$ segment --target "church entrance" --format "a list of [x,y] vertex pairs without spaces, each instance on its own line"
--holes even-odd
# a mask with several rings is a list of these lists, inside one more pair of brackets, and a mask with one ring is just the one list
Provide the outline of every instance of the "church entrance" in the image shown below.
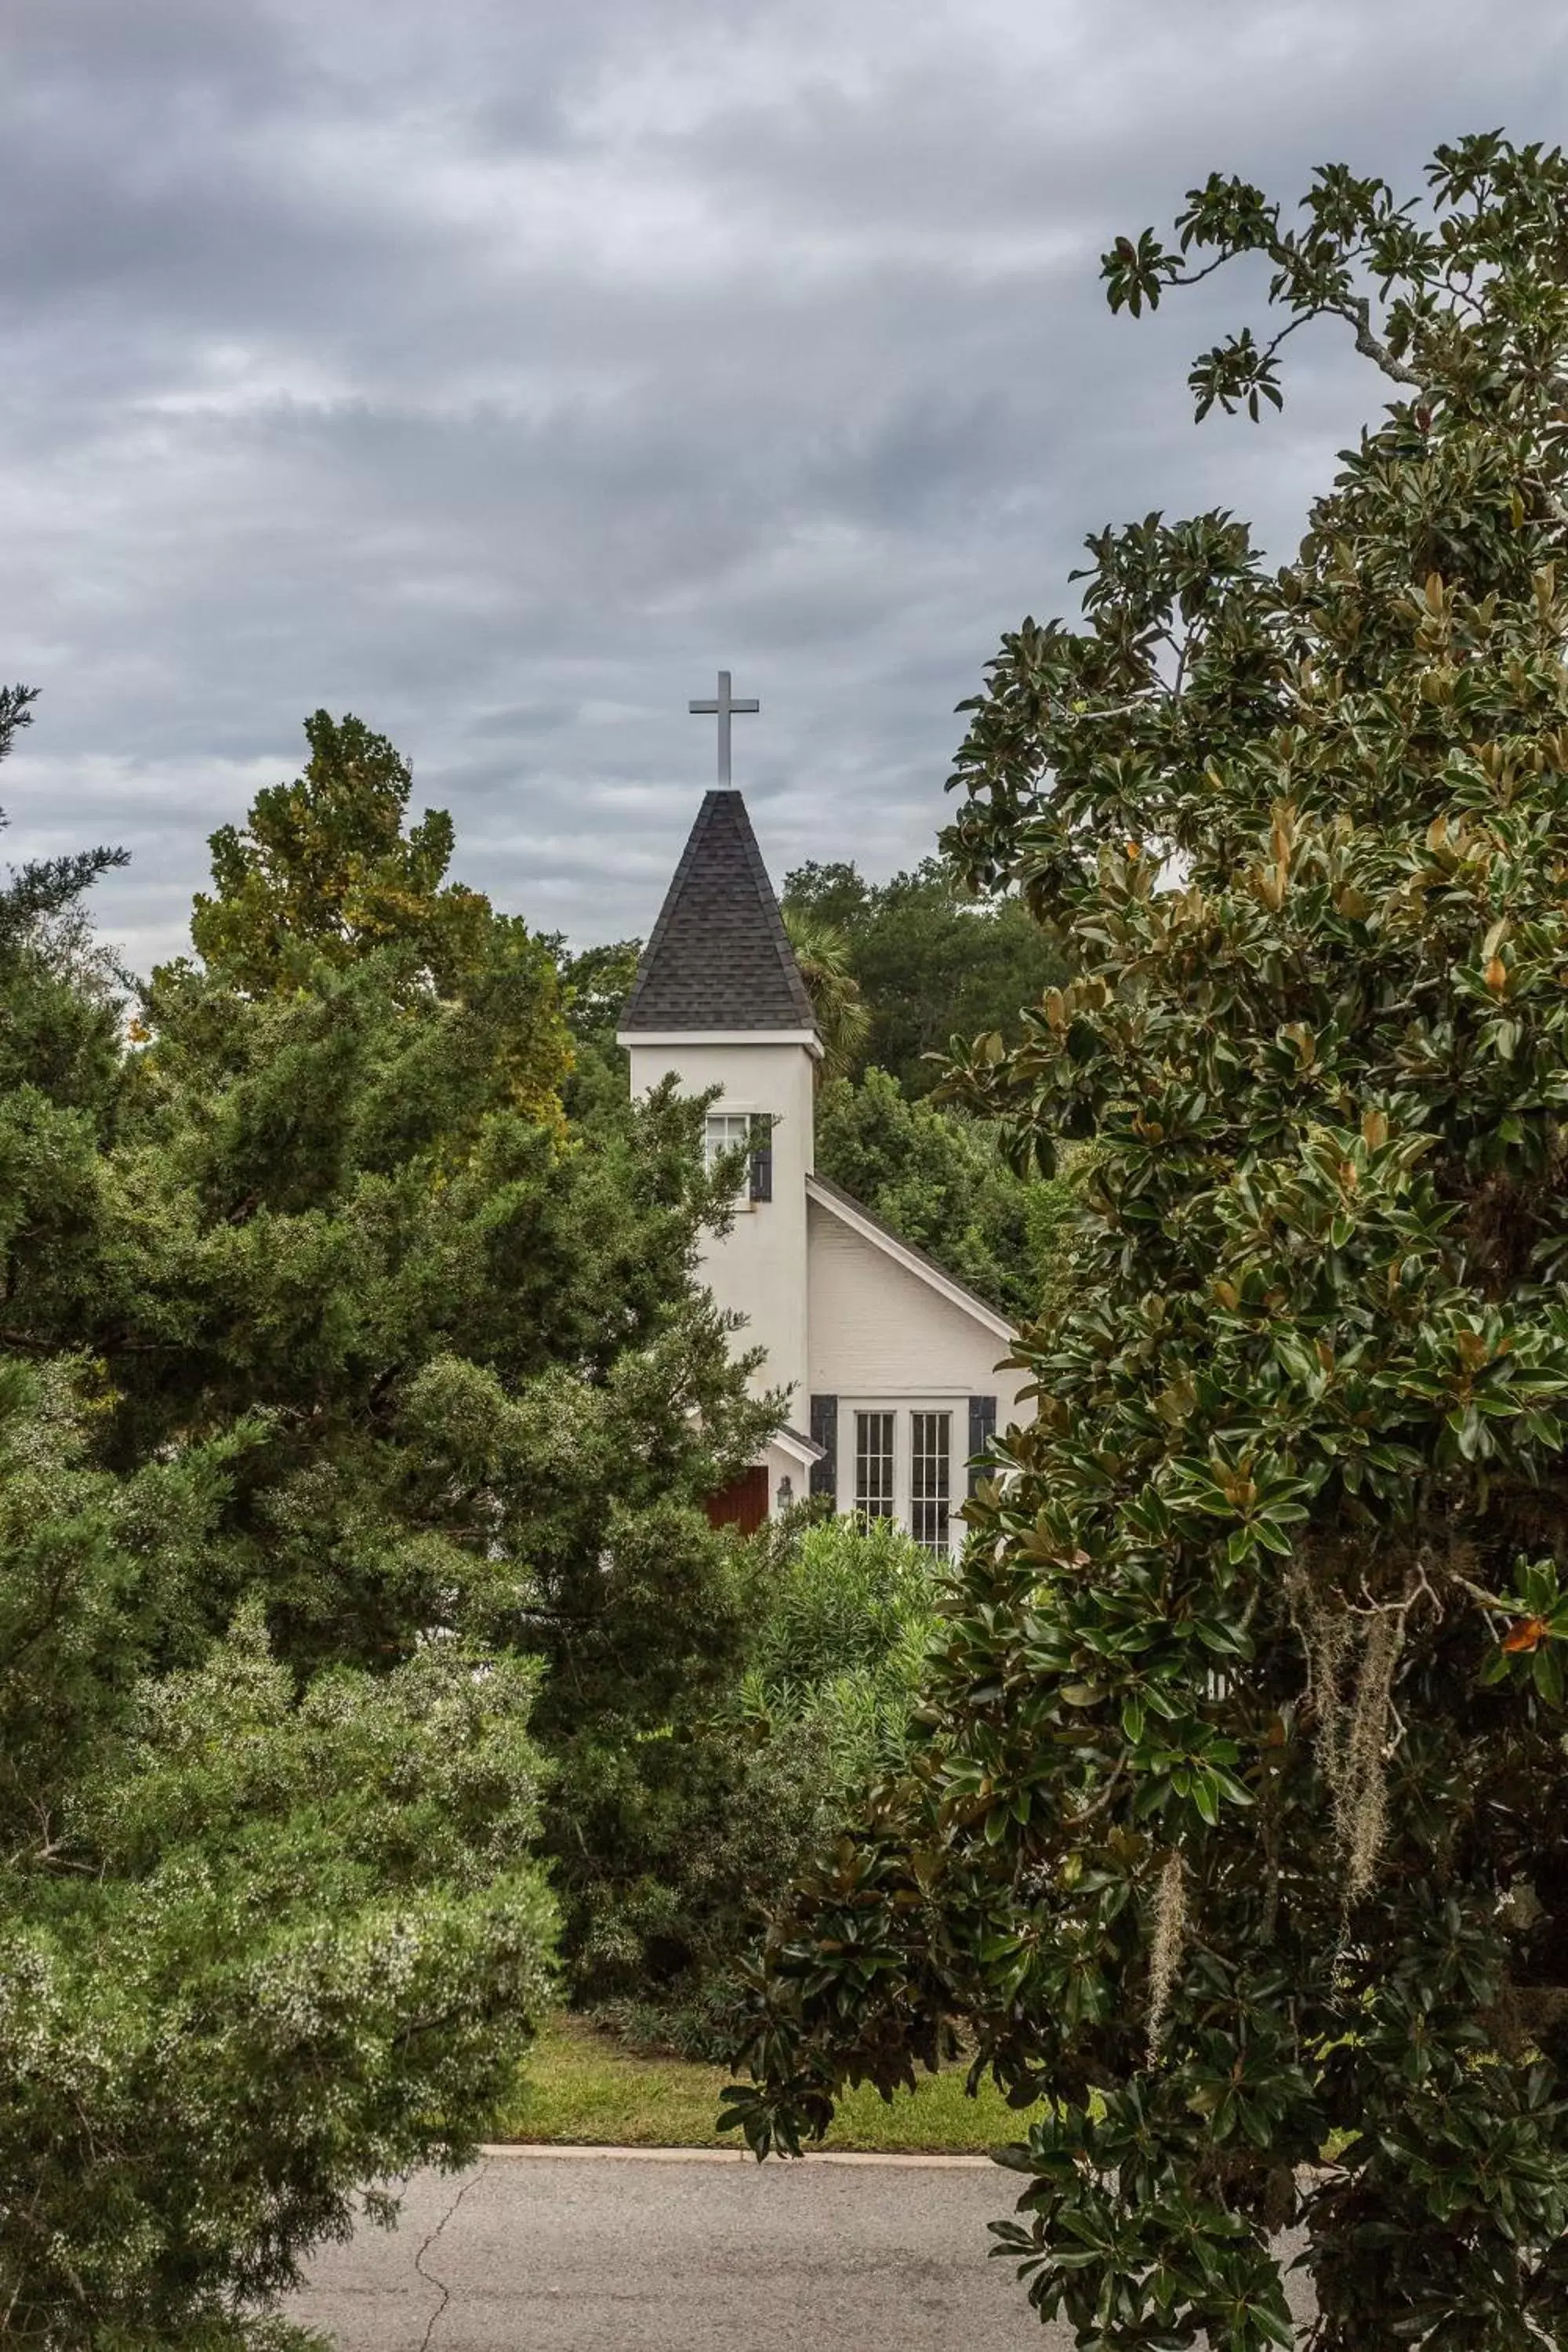
[[710,1525],[717,1528],[734,1525],[743,1536],[755,1532],[768,1517],[769,1475],[765,1464],[748,1468],[735,1482],[709,1498],[706,1507]]

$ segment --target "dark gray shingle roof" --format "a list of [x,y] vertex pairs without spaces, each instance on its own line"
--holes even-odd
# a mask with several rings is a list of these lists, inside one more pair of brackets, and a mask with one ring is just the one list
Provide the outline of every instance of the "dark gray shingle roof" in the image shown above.
[[646,949],[620,1024],[621,1032],[795,1030],[816,1027],[810,1000],[791,950],[777,904],[740,792],[721,789],[707,793]]

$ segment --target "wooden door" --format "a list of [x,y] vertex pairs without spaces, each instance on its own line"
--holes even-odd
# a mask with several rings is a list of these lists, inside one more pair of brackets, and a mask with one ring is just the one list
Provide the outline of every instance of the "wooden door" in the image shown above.
[[751,1467],[729,1486],[709,1498],[706,1507],[709,1522],[714,1527],[734,1526],[745,1536],[754,1532],[767,1519],[769,1500],[768,1471],[765,1465]]

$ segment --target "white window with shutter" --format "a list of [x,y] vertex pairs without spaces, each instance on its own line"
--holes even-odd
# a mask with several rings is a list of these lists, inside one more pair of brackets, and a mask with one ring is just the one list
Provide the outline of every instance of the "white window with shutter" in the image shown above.
[[947,1397],[915,1400],[885,1395],[869,1399],[814,1399],[814,1436],[826,1444],[819,1407],[831,1409],[837,1473],[824,1491],[836,1492],[837,1509],[852,1514],[863,1526],[875,1518],[889,1518],[932,1552],[945,1557],[953,1550],[964,1531],[958,1507],[964,1494],[964,1440],[967,1433],[966,1400]]
[[704,1163],[710,1173],[721,1156],[739,1150],[750,1151],[752,1117],[749,1113],[710,1112],[706,1116],[704,1137]]
[[[720,1111],[706,1115],[704,1132],[704,1165],[710,1174],[723,1155],[737,1153],[750,1155],[752,1118],[747,1112]],[[750,1192],[749,1156],[741,1158],[733,1189],[733,1199],[736,1209],[748,1208]]]
[[704,1164],[710,1174],[721,1155],[744,1153],[735,1188],[735,1206],[745,1207],[773,1200],[773,1137],[775,1122],[772,1115],[748,1110],[720,1110],[706,1115],[704,1131]]

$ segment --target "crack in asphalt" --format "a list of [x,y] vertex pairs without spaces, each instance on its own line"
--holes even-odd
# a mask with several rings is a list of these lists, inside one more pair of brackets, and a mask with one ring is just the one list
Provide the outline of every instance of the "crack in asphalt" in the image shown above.
[[416,2252],[413,2265],[416,2273],[437,2292],[440,2299],[428,2320],[419,2352],[428,2352],[437,2326],[444,2315],[451,2299],[451,2289],[424,2267],[425,2258],[440,2237],[470,2189],[484,2177],[489,2168],[489,2158],[481,2158],[470,2177],[462,2183],[447,2207]]

